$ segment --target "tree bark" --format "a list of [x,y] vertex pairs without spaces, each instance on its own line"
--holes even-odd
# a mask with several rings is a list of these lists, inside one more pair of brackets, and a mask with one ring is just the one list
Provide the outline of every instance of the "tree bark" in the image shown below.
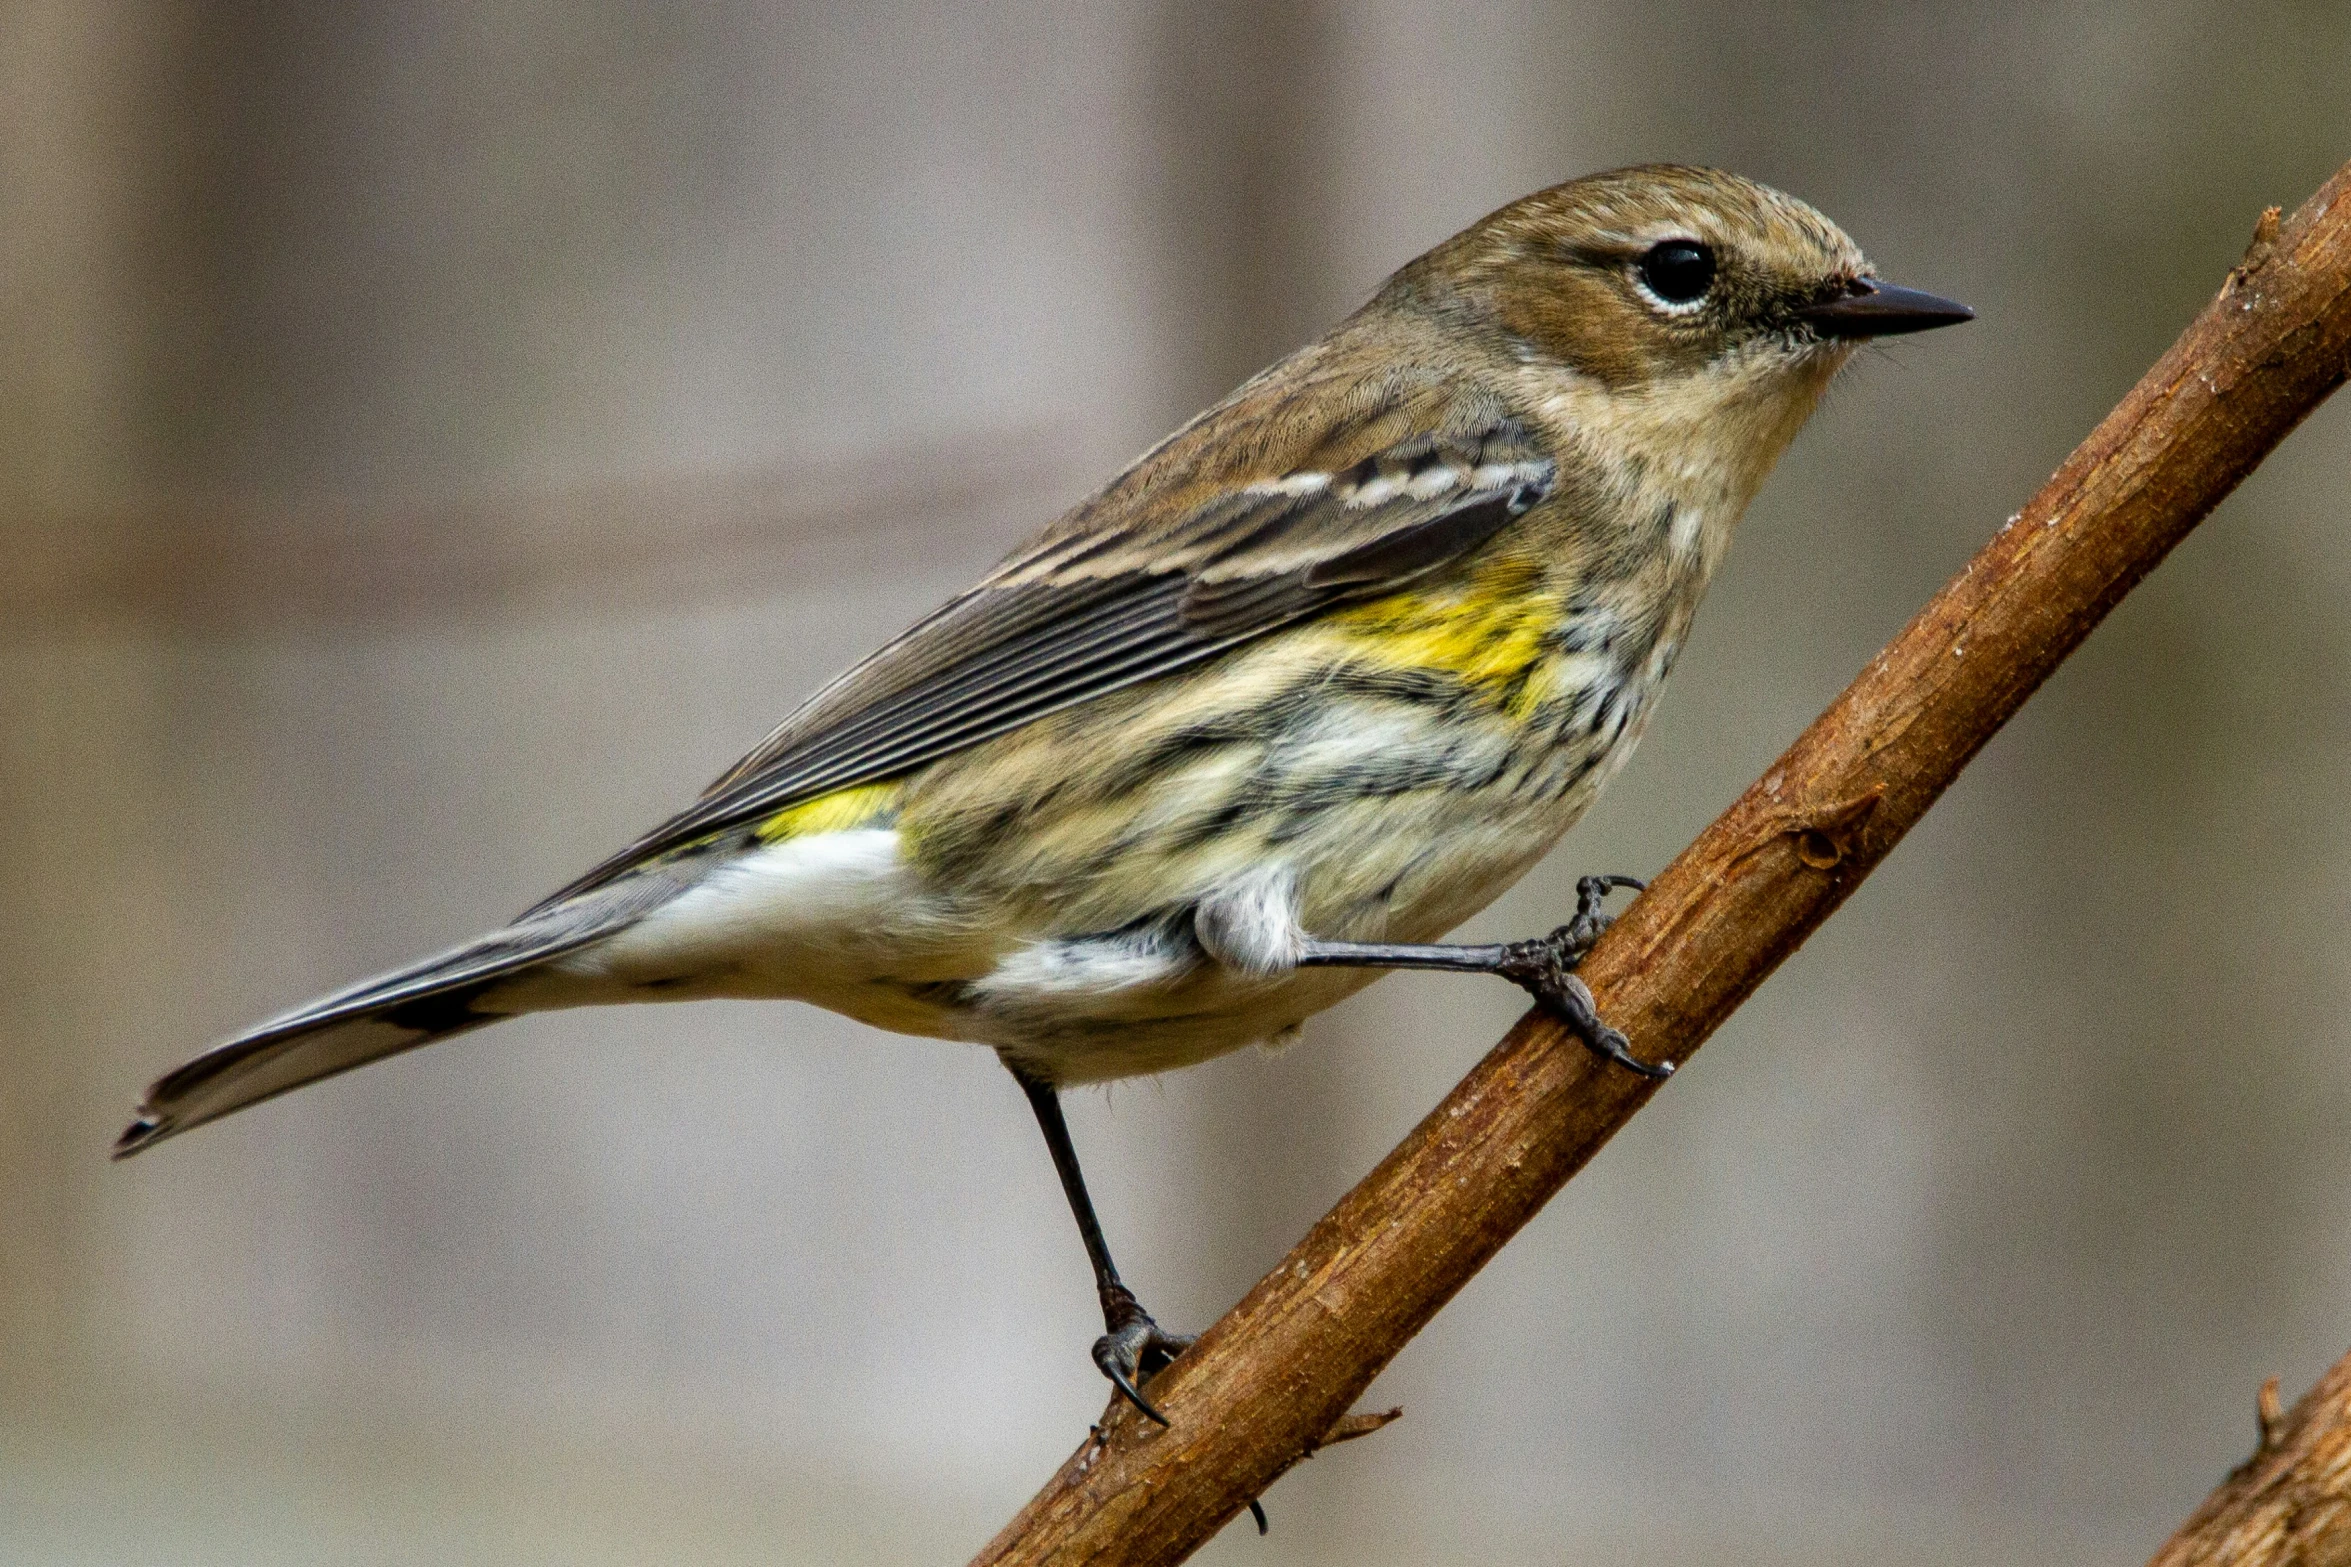
[[[2281,225],[2273,208],[2214,301],[2049,481],[1740,799],[1678,857],[1590,954],[1582,970],[1606,1016],[1649,1058],[1682,1061],[1846,898],[2005,721],[2136,583],[2351,372],[2351,165]],[[1317,1444],[1392,1357],[1656,1091],[1656,1084],[1599,1062],[1546,1016],[1531,1013],[1262,1281],[1151,1387],[1173,1424],[1163,1431],[1114,1404],[1095,1433],[976,1560],[976,1564],[1179,1563]]]
[[2149,1567],[2351,1567],[2351,1355],[2344,1356],[2287,1414],[2279,1414],[2276,1378],[2264,1384],[2257,1402],[2259,1441],[2253,1456],[2237,1467],[2153,1557]]

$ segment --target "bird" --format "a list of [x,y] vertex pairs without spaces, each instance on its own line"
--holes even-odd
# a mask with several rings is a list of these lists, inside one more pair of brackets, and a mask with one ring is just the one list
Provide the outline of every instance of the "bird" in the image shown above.
[[1578,177],[1509,203],[1394,272],[1360,309],[1185,424],[934,612],[817,692],[688,806],[496,931],[252,1027],[154,1081],[116,1156],[366,1063],[526,1013],[589,1005],[713,998],[799,999],[888,1030],[992,1047],[1029,1101],[1081,1235],[1105,1322],[1091,1358],[1121,1397],[1163,1424],[1145,1385],[1192,1342],[1161,1327],[1120,1277],[1089,1197],[1059,1099],[1069,1087],[1168,1070],[1294,1034],[1305,1019],[1398,967],[1497,973],[1529,990],[1595,1052],[1628,1070],[1663,1075],[1600,1017],[1574,969],[1631,876],[1582,877],[1573,918],[1546,937],[1475,947],[1440,940],[1548,854],[1634,750],[1748,502],[1862,341],[1972,320],[1965,305],[1885,281],[1841,229],[1804,201],[1722,170],[1651,164]]

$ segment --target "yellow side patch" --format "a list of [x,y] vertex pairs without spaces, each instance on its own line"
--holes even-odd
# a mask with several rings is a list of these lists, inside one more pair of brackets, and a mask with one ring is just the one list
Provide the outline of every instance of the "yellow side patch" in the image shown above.
[[1336,614],[1326,623],[1349,634],[1352,652],[1368,661],[1396,667],[1441,671],[1488,691],[1515,716],[1524,717],[1540,698],[1546,638],[1559,622],[1561,606],[1556,595],[1546,589],[1540,564],[1522,557],[1494,561],[1467,581],[1433,592],[1405,591]]
[[754,834],[762,843],[774,843],[793,837],[851,830],[870,826],[896,817],[901,789],[896,781],[845,788],[793,805],[760,822]]

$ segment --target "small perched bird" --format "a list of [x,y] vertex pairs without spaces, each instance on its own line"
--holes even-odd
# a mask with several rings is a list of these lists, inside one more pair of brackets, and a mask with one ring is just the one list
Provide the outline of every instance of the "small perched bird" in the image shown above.
[[1106,1319],[1093,1359],[1125,1397],[1156,1419],[1142,1384],[1189,1341],[1161,1330],[1120,1279],[1093,1212],[1056,1096],[1062,1086],[1170,1069],[1287,1033],[1390,968],[1496,972],[1527,986],[1600,1054],[1650,1074],[1572,973],[1621,877],[1585,877],[1574,921],[1544,939],[1480,948],[1436,944],[1544,856],[1631,753],[1746,505],[1859,340],[1969,320],[1964,306],[1880,281],[1853,242],[1808,204],[1725,172],[1655,165],[1589,176],[1512,202],[1399,270],[1362,309],[1191,421],[965,591],[814,696],[689,807],[498,931],[262,1024],[158,1079],[116,1149],[121,1155],[328,1075],[521,1013],[593,1004],[723,997],[797,998],[888,1029],[992,1046],[1030,1099],[1079,1225]]

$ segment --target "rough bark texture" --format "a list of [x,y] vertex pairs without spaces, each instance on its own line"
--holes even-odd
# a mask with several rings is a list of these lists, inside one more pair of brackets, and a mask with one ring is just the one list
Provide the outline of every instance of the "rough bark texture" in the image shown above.
[[[2351,371],[2351,166],[2282,224],[2266,212],[2252,247],[2210,306],[2038,493],[1751,788],[1669,867],[1591,954],[1583,968],[1602,1009],[1646,1057],[1683,1060],[1844,900],[1990,737],[2122,597]],[[1388,1361],[1654,1093],[1656,1084],[1602,1064],[1545,1017],[1531,1014],[1151,1390],[1173,1425],[1162,1431],[1120,1406],[977,1559],[978,1564],[1180,1562],[1317,1444]]]
[[2149,1567],[2351,1567],[2351,1355],[2346,1355],[2287,1414],[2279,1415],[2276,1378],[2263,1385],[2257,1405],[2260,1439],[2254,1455],[2235,1469],[2153,1558]]

